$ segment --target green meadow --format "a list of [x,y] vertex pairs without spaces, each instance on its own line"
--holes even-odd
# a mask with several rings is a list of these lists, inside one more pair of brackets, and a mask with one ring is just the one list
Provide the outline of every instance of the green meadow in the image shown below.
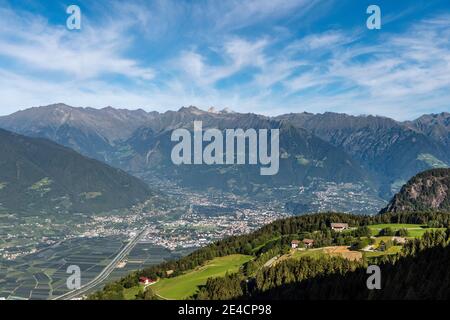
[[407,229],[409,234],[409,237],[421,237],[425,232],[434,230],[438,230],[440,228],[429,228],[425,225],[417,224],[378,224],[374,225],[370,225],[368,226],[374,236],[378,235],[379,231],[386,228],[390,228],[394,231],[396,231],[400,229]]
[[194,294],[197,290],[198,286],[206,284],[207,278],[224,276],[227,273],[237,272],[242,265],[252,259],[252,256],[236,254],[223,257],[216,258],[193,270],[176,277],[163,279],[151,286],[154,293],[162,299],[184,299]]

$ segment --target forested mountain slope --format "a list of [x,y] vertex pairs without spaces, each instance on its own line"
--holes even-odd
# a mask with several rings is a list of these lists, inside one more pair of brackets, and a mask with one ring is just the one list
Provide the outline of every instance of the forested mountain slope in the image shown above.
[[85,157],[72,150],[45,139],[26,137],[0,129],[0,210],[11,212],[35,214],[40,212],[53,213],[73,213],[82,212],[91,213],[129,207],[145,199],[152,193],[145,183],[121,170],[109,166],[96,160]]

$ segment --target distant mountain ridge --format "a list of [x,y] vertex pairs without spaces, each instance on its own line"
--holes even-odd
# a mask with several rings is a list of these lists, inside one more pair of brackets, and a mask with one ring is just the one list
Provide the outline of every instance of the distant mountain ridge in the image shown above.
[[348,154],[361,163],[364,169],[371,173],[375,181],[380,184],[381,192],[386,198],[412,176],[417,173],[433,167],[447,166],[450,161],[450,151],[444,144],[430,136],[412,129],[409,124],[402,123],[389,118],[377,116],[353,116],[328,112],[316,115],[305,113],[284,115],[277,118],[307,130],[335,146],[343,148]]
[[[203,179],[194,176],[216,177],[216,179],[205,179],[206,186],[215,181],[215,186],[226,186],[228,182],[223,179],[234,180],[236,185],[242,185],[249,189],[248,181],[262,180],[253,168],[243,168],[245,178],[233,174],[234,169],[227,171],[231,178],[219,173],[224,167],[219,167],[214,171],[210,166],[206,169],[195,167],[183,168],[179,167],[175,168],[171,165],[170,152],[173,144],[170,140],[170,133],[177,128],[190,128],[195,120],[202,120],[204,128],[218,128],[222,130],[230,128],[273,128],[282,126],[279,121],[264,116],[253,114],[241,114],[228,111],[204,111],[192,106],[182,108],[178,111],[168,111],[164,113],[146,113],[141,110],[125,111],[108,108],[97,110],[89,108],[75,108],[64,105],[54,105],[45,107],[28,109],[5,117],[0,117],[0,127],[27,135],[45,137],[72,148],[86,155],[106,162],[135,174],[154,170],[165,175],[172,176],[178,172],[182,176],[175,176],[186,182],[187,185],[203,185]],[[299,140],[295,147],[288,139],[282,138],[284,151],[291,147],[296,148],[295,154],[290,154],[291,161],[298,162],[298,155],[305,159],[305,164],[299,166],[302,172],[293,176],[289,174],[283,174],[274,178],[279,180],[283,175],[287,180],[283,183],[297,183],[302,181],[310,175],[320,177],[333,181],[353,181],[363,179],[357,164],[352,164],[351,158],[341,151],[303,129],[290,130]],[[329,163],[326,168],[311,164],[323,161]],[[117,130],[128,129],[120,134],[114,133],[113,127]],[[333,157],[337,162],[333,165],[330,161]],[[292,168],[288,168],[281,171],[292,172]],[[117,123],[109,126],[109,121]],[[249,180],[249,175],[254,178]]]
[[[411,176],[430,168],[447,167],[450,163],[449,132],[450,114],[426,115],[414,121],[399,122],[389,118],[376,116],[353,116],[329,112],[322,114],[296,113],[270,117],[249,113],[238,113],[227,110],[217,111],[212,108],[207,112],[192,106],[164,113],[108,108],[100,109],[71,107],[61,104],[44,107],[27,109],[8,116],[0,117],[0,127],[25,135],[48,138],[78,151],[85,155],[102,161],[144,178],[156,174],[180,181],[188,186],[196,185],[203,187],[213,186],[238,192],[247,191],[262,183],[267,186],[306,185],[317,179],[339,183],[358,181],[375,190],[385,199],[389,199]],[[280,168],[279,176],[263,181],[247,166],[226,166],[174,167],[169,160],[171,147],[170,134],[176,128],[190,128],[194,120],[202,120],[204,128],[256,128],[282,128],[283,155],[289,155]]]
[[140,126],[147,122],[152,117],[152,113],[148,113],[142,110],[137,110],[115,109],[111,107],[107,107],[102,109],[72,107],[64,104],[55,104],[50,106],[36,107],[17,112],[5,117],[0,117],[0,127],[4,129],[28,136],[46,138],[71,148],[85,155],[107,162],[106,154],[113,151],[113,148],[116,141],[120,141],[128,137]]
[[433,169],[418,174],[409,180],[393,198],[390,202],[387,207],[382,210],[381,213],[390,212],[402,212],[425,211],[439,211],[450,212],[450,169],[441,168],[439,169]]
[[98,213],[118,209],[128,208],[137,203],[144,200],[151,195],[151,191],[145,183],[121,170],[109,166],[96,160],[81,155],[72,150],[45,139],[27,137],[0,129],[0,211],[27,214],[52,213]]

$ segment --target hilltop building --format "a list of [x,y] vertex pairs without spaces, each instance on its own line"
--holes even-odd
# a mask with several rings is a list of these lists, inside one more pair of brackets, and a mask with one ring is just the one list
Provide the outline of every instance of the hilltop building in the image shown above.
[[349,228],[348,224],[346,223],[331,223],[331,229],[337,232],[341,232]]

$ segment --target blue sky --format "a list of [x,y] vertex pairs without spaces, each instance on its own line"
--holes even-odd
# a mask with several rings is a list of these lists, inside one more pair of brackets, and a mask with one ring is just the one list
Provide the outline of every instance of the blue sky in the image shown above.
[[[207,1],[203,0],[115,1],[0,1],[0,115],[29,107],[61,102],[76,106],[140,108],[161,111],[192,105],[205,109],[213,106],[219,109],[227,107],[238,112],[252,112],[270,115],[293,112],[342,112],[354,114],[378,114],[401,120],[414,118],[422,114],[450,111],[450,2],[446,0],[429,1],[301,0],[239,0]],[[367,30],[366,25],[366,8],[372,4],[380,5],[383,24],[381,30]],[[72,4],[79,5],[82,13],[81,31],[71,31],[66,28],[66,8]]]

